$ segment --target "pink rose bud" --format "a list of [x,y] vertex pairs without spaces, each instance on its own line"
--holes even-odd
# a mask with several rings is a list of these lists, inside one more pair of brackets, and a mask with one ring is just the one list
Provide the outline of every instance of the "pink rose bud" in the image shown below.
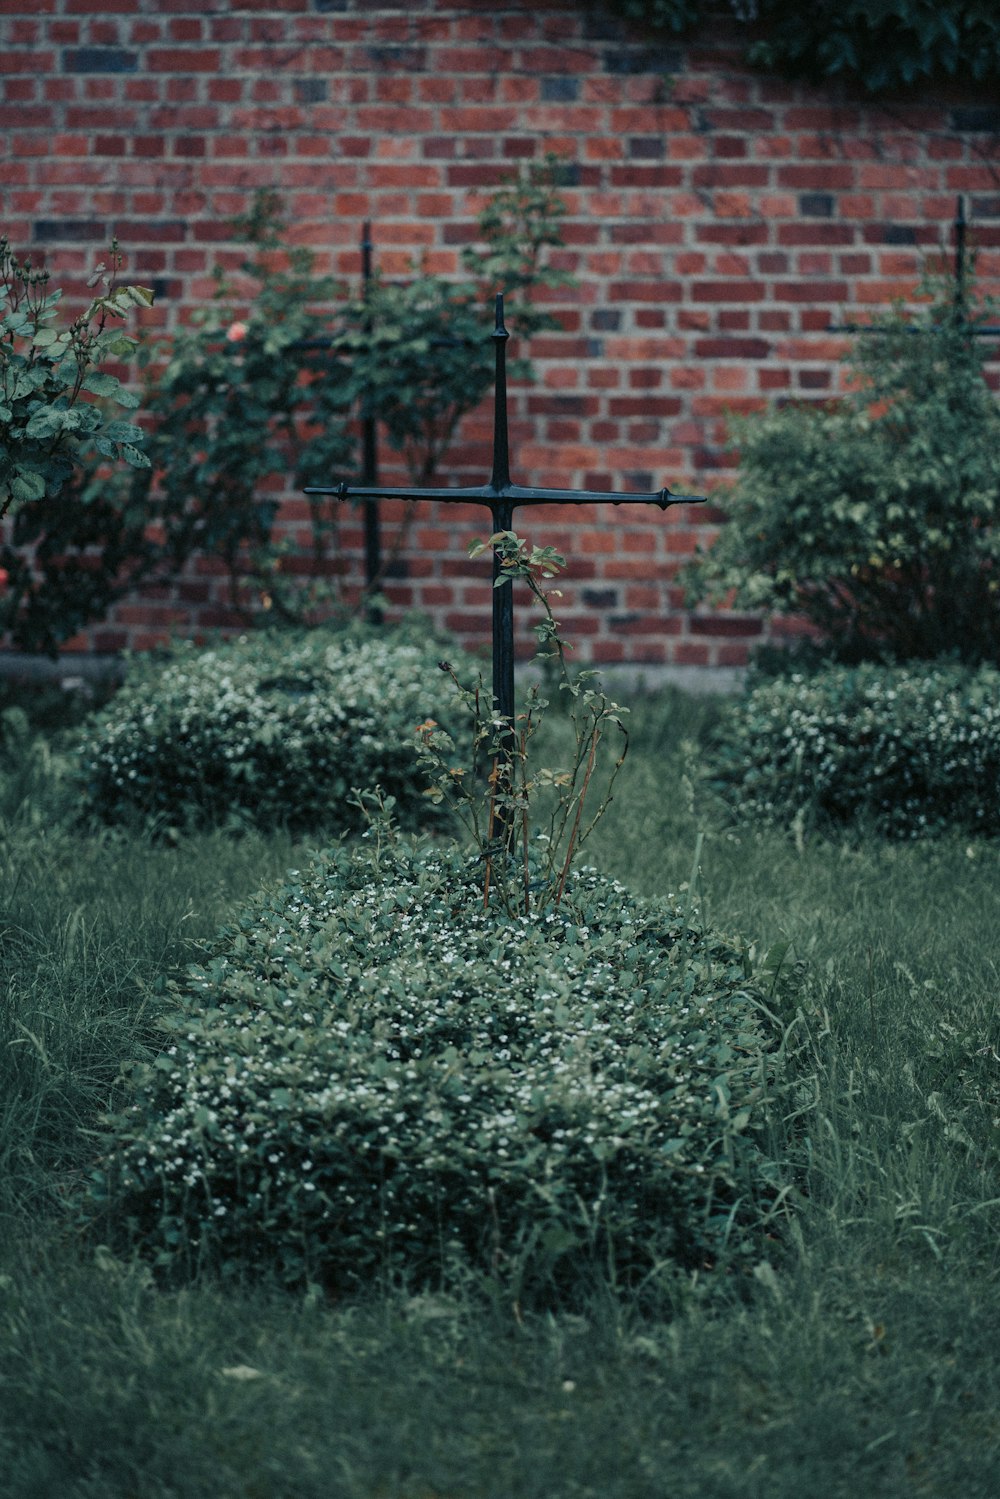
[[242,341],[246,337],[247,327],[245,323],[238,321],[231,325],[226,334],[227,341],[236,342]]

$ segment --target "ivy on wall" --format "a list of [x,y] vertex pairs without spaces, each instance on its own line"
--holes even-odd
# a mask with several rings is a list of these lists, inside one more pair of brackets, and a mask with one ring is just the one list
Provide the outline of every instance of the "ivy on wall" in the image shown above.
[[747,61],[768,71],[815,82],[840,81],[876,95],[949,79],[1000,81],[1000,7],[995,0],[814,0],[808,7],[796,0],[695,0],[610,0],[611,12],[656,31],[680,34],[728,8],[745,32]]

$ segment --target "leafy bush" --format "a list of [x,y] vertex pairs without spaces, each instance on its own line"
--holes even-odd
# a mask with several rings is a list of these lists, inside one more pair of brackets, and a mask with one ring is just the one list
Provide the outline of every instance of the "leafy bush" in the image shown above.
[[[306,246],[290,245],[275,194],[259,193],[249,215],[232,226],[247,252],[235,279],[217,266],[215,299],[168,340],[143,350],[142,361],[148,370],[145,404],[152,420],[149,442],[153,470],[131,478],[126,504],[135,511],[156,518],[163,531],[160,564],[174,572],[195,552],[222,560],[230,579],[234,603],[240,577],[254,577],[279,609],[287,599],[269,542],[283,484],[288,480],[297,490],[353,468],[356,444],[348,429],[352,397],[345,363],[331,352],[331,311],[343,292],[333,278],[316,274],[314,253]],[[323,518],[313,513],[318,540]]]
[[159,549],[149,539],[146,512],[122,503],[122,492],[103,475],[75,473],[56,494],[21,504],[13,515],[7,538],[0,547],[0,566],[7,579],[0,598],[0,629],[17,649],[57,656],[60,644],[92,622],[103,618],[110,606],[148,576]]
[[148,517],[113,501],[112,465],[121,462],[133,470],[149,470],[144,431],[134,422],[121,419],[114,409],[134,410],[140,401],[107,367],[129,361],[138,341],[121,326],[134,310],[152,304],[151,290],[117,283],[122,260],[116,241],[111,244],[111,272],[99,265],[89,285],[102,288],[71,324],[57,325],[62,290],[50,287],[49,273],[15,257],[3,235],[0,246],[0,518],[10,513],[11,525],[0,551],[0,632],[9,632],[16,646],[55,652],[57,645],[103,611],[126,587],[148,549],[144,533]]
[[152,293],[146,288],[116,284],[121,261],[116,242],[111,245],[112,271],[106,274],[103,264],[95,272],[90,285],[103,284],[104,289],[68,327],[56,327],[60,289],[49,289],[49,274],[14,256],[6,236],[0,239],[0,518],[13,506],[57,494],[81,462],[93,455],[141,467],[150,462],[141,449],[143,433],[136,425],[109,417],[104,402],[127,408],[138,406],[138,398],[123,388],[115,375],[100,366],[132,356],[136,341],[108,320],[124,321],[133,309],[151,305]]
[[992,667],[972,669],[948,663],[892,668],[867,663],[853,669],[837,665],[811,675],[780,676],[752,686],[743,700],[730,705],[718,729],[712,769],[722,790],[746,819],[828,826],[861,822],[897,839],[925,837],[953,829],[984,837],[1000,835],[1000,671]]
[[125,684],[107,708],[88,725],[80,748],[85,810],[109,823],[143,817],[188,826],[221,824],[229,820],[294,829],[340,829],[355,825],[359,814],[351,790],[381,786],[411,821],[422,800],[414,731],[431,716],[447,724],[454,694],[436,664],[440,649],[433,641],[399,632],[380,635],[360,629],[347,632],[262,632],[204,650],[182,642],[165,661],[132,659]]
[[840,659],[933,659],[953,652],[965,660],[996,660],[1000,634],[1000,411],[982,376],[983,349],[973,336],[974,322],[955,316],[954,304],[939,301],[916,323],[898,311],[876,324],[878,334],[858,339],[852,358],[853,388],[840,403],[827,407],[788,407],[742,422],[737,430],[741,463],[735,489],[722,500],[728,517],[715,543],[696,563],[688,579],[695,596],[732,597],[742,606],[802,614],[815,626],[828,652]]
[[[874,96],[947,79],[995,80],[1000,77],[1000,20],[995,7],[980,0],[833,0],[806,8],[795,0],[728,0],[728,9],[745,30],[748,61],[762,69],[816,82],[833,81],[858,86]],[[680,33],[718,20],[718,0],[617,0],[614,9],[657,32]]]
[[995,7],[976,0],[837,0],[836,4],[804,7],[795,0],[759,0],[752,8],[763,24],[749,49],[749,60],[757,66],[815,82],[830,80],[858,85],[873,96],[948,79],[995,81],[1000,77],[1000,20]]
[[[569,279],[545,263],[547,251],[560,244],[559,163],[549,158],[528,166],[488,201],[479,217],[479,244],[463,249],[466,278],[451,280],[418,271],[402,286],[375,276],[361,297],[349,298],[341,284],[318,273],[311,249],[291,243],[276,194],[259,193],[249,214],[231,227],[246,253],[236,273],[215,266],[216,297],[168,339],[141,347],[138,362],[147,372],[141,404],[148,419],[142,472],[113,476],[92,464],[57,492],[36,487],[26,496],[0,563],[8,576],[0,622],[20,649],[50,651],[144,582],[176,575],[193,555],[212,556],[226,568],[233,607],[245,607],[244,584],[285,622],[317,622],[316,603],[325,607],[336,557],[336,501],[312,498],[307,556],[288,557],[289,545],[272,537],[282,492],[354,477],[359,461],[352,418],[362,408],[379,421],[418,479],[429,480],[448,448],[459,419],[479,403],[492,382],[493,354],[486,317],[490,291],[499,283],[515,293],[516,330],[524,338],[555,320],[531,304],[532,292]],[[85,387],[130,404],[140,399],[100,373]],[[137,443],[141,429],[120,422],[102,434]],[[143,295],[141,289],[121,288],[114,306]],[[512,368],[525,375],[531,366],[523,359]],[[131,446],[121,454],[138,463]],[[305,588],[303,574],[319,583]]]
[[695,1266],[750,1248],[773,1194],[778,1170],[764,1152],[764,1100],[775,1069],[770,1032],[744,947],[702,932],[679,905],[637,900],[592,870],[574,872],[561,907],[508,919],[498,905],[483,903],[480,866],[454,849],[394,844],[336,849],[248,907],[210,960],[172,987],[169,1045],[138,1077],[132,1100],[113,1122],[114,1148],[97,1177],[97,1192],[165,1267],[215,1262],[228,1270],[270,1266],[291,1283],[308,1277],[344,1291],[384,1275],[425,1286],[474,1267],[519,1296],[573,1297],[596,1274],[634,1285],[671,1266]]

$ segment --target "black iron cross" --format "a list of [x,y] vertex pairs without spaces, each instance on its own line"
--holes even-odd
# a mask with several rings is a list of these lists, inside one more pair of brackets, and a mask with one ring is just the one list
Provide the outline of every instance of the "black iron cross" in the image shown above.
[[[410,488],[338,485],[308,488],[305,493],[371,501],[380,499],[429,500],[450,503],[485,504],[491,511],[493,533],[512,531],[514,509],[521,506],[597,503],[657,505],[662,511],[677,503],[703,503],[705,496],[675,495],[666,488],[650,493],[625,493],[524,487],[511,482],[510,471],[507,408],[506,365],[506,343],[509,336],[503,322],[503,296],[497,294],[494,337],[496,365],[494,407],[494,431],[492,473],[487,484],[470,488]],[[492,616],[493,694],[496,712],[501,725],[512,726],[515,714],[514,685],[514,639],[512,587],[494,587]],[[499,558],[494,551],[493,566],[494,586],[502,575]]]

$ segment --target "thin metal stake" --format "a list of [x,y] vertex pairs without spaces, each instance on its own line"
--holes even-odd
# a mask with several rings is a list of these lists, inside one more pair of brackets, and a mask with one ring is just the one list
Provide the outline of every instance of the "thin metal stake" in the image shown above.
[[[383,610],[375,595],[381,572],[381,552],[378,503],[374,498],[364,500],[364,533],[366,589],[368,596],[368,619],[373,624],[382,624]],[[376,423],[369,404],[366,400],[362,413],[362,480],[366,487],[378,486]],[[361,244],[363,295],[366,306],[366,329],[370,336],[372,329],[371,313],[368,307],[370,285],[372,278],[372,255],[371,224],[367,220],[364,224]]]

